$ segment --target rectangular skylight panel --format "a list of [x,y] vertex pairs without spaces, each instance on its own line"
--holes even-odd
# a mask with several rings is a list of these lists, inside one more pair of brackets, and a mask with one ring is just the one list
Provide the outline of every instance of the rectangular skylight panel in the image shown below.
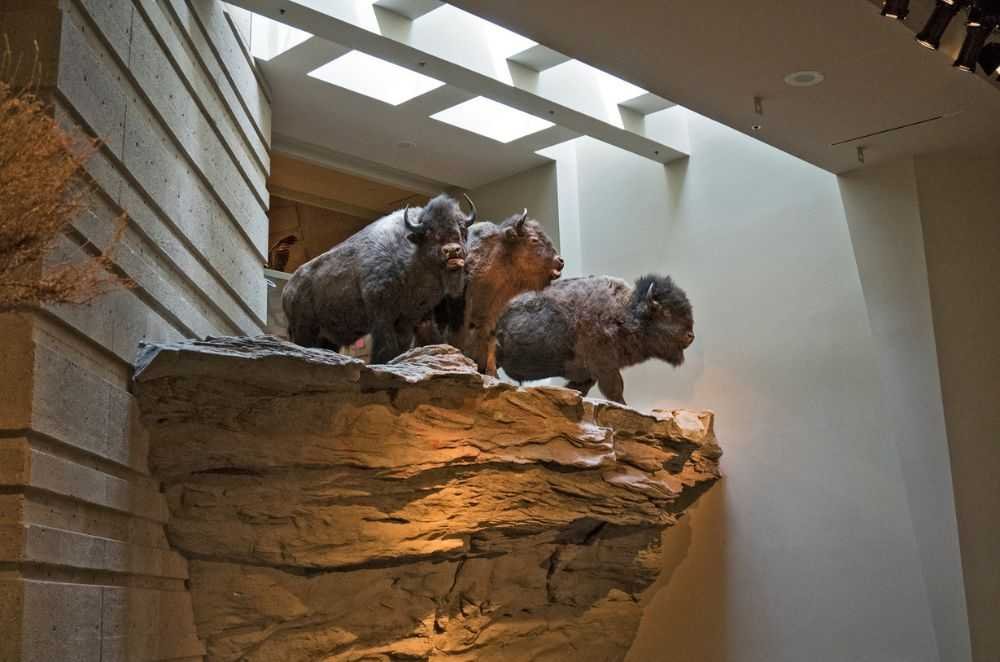
[[617,104],[639,97],[648,93],[646,90],[629,82],[602,71],[595,69],[600,87],[603,95],[611,102]]
[[252,57],[262,60],[267,61],[300,44],[314,35],[284,24],[255,13],[251,17],[251,27],[250,48]]
[[431,118],[492,139],[502,143],[506,143],[551,127],[552,123],[484,97],[478,97],[432,115]]
[[312,71],[308,75],[323,81],[384,102],[395,106],[442,86],[443,82],[358,51],[352,51],[331,61]]

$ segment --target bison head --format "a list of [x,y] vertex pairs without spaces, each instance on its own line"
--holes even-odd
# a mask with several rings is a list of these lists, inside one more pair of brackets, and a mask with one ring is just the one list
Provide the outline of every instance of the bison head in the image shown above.
[[533,282],[540,290],[552,281],[559,278],[565,263],[538,222],[528,217],[527,208],[520,213],[507,219],[501,225],[507,250],[510,255],[510,261],[526,281]]
[[467,216],[456,201],[443,193],[431,200],[421,210],[404,209],[403,219],[407,232],[408,239],[415,244],[422,260],[431,268],[438,268],[443,274],[446,293],[450,295],[460,295],[464,286],[465,250],[465,242],[468,226],[476,221],[476,209],[471,200],[466,196],[471,208],[471,213]]
[[685,292],[673,282],[669,276],[646,275],[637,280],[630,304],[633,312],[642,331],[644,342],[650,355],[665,361],[676,367],[684,362],[684,351],[694,340],[692,307]]
[[485,279],[499,285],[494,279],[502,279],[507,287],[518,292],[543,289],[552,281],[560,277],[564,264],[551,241],[537,221],[530,219],[525,210],[497,224],[489,222],[477,223],[471,228],[468,245],[469,263],[468,271],[474,280]]

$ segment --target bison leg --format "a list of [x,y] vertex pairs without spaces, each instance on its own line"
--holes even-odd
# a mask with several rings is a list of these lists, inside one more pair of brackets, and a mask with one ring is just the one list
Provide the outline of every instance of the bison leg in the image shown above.
[[489,339],[487,349],[487,354],[485,370],[485,374],[490,376],[497,377],[496,339],[495,335]]
[[396,335],[399,352],[402,353],[410,349],[414,339],[414,330],[412,326],[398,330]]
[[315,325],[298,323],[289,324],[288,331],[289,339],[294,343],[304,347],[320,347],[320,337],[319,330]]
[[398,343],[398,338],[394,325],[390,322],[385,323],[376,323],[372,329],[372,356],[371,361],[375,364],[383,364],[387,363],[401,353],[401,349]]
[[570,381],[566,386],[571,389],[578,391],[582,397],[586,397],[589,392],[595,383],[595,379],[586,379],[588,380],[576,381]]
[[414,331],[416,346],[420,347],[437,344],[441,344],[445,341],[437,325],[433,319],[428,318],[418,322]]
[[609,370],[598,375],[598,385],[601,392],[607,399],[622,404],[626,404],[623,395],[624,386],[622,377],[620,371],[616,370]]

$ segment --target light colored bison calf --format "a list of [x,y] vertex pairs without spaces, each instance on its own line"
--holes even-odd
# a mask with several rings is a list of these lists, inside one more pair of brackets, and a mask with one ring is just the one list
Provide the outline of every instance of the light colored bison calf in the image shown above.
[[443,341],[456,347],[476,362],[481,372],[496,375],[495,344],[495,331],[498,318],[511,299],[519,294],[544,288],[561,275],[564,262],[539,223],[529,217],[526,209],[519,214],[510,217],[501,223],[481,222],[470,226],[466,247],[466,283],[464,297],[446,297],[435,311],[438,325],[443,327]]
[[678,367],[684,360],[684,350],[694,341],[692,308],[685,293],[668,277],[649,275],[637,280],[634,287],[625,281],[607,276],[592,276],[561,281],[541,291],[524,294],[514,299],[501,316],[497,328],[497,362],[511,378],[520,381],[557,377],[569,379],[568,385],[585,395],[596,381],[605,398],[624,404],[621,369],[655,357]]
[[434,198],[424,207],[399,210],[370,224],[343,242],[298,268],[283,290],[282,305],[288,318],[290,339],[299,345],[335,349],[353,342],[367,333],[372,333],[372,362],[385,363],[409,348],[413,338],[413,328],[447,295],[460,296],[464,289],[465,245],[467,226],[475,222],[475,206],[467,217],[453,198],[443,194]]

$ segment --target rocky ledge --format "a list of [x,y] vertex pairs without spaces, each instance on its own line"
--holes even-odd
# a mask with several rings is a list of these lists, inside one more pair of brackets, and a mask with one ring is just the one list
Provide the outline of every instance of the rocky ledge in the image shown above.
[[146,345],[140,350],[135,387],[150,440],[151,464],[167,495],[171,516],[167,529],[172,545],[189,559],[196,624],[212,660],[617,660],[626,654],[640,621],[642,592],[658,575],[660,535],[720,473],[711,412],[665,411],[642,413],[625,407],[582,399],[574,391],[552,387],[519,388],[478,374],[473,363],[448,346],[414,349],[387,365],[367,365],[334,352],[305,349],[267,336]]

